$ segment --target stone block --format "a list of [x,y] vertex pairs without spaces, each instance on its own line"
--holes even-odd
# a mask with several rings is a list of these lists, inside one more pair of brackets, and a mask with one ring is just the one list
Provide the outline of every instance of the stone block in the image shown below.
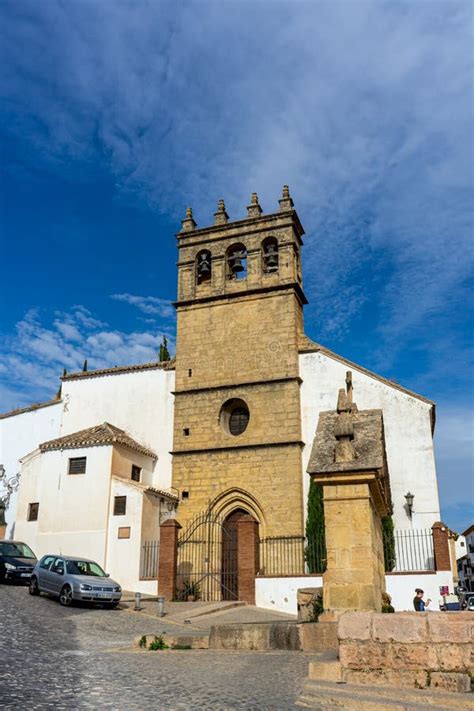
[[466,624],[466,614],[463,612],[452,612],[448,613],[440,612],[433,612],[428,614],[428,630],[430,638],[433,642],[451,642],[462,643],[471,641],[471,632],[470,625]]
[[269,650],[269,645],[270,625],[260,624],[245,625],[244,624],[218,625],[211,627],[209,642],[209,649],[215,649],[254,650],[258,651]]
[[471,679],[469,674],[460,673],[432,672],[431,677],[430,688],[460,693],[466,693],[471,691]]
[[391,658],[393,662],[393,666],[402,669],[413,668],[420,669],[436,669],[438,662],[435,647],[429,644],[423,644],[419,643],[411,644],[407,644],[394,642],[390,645],[391,649]]
[[392,614],[383,614],[381,613],[373,615],[373,638],[375,641],[386,642],[397,641],[395,642],[412,643],[425,642],[428,638],[427,619],[425,614],[412,612]]
[[314,661],[309,663],[308,678],[312,680],[335,682],[341,682],[345,681],[345,672],[342,667],[340,662],[336,660],[329,661]]
[[428,673],[423,669],[413,670],[379,669],[367,670],[354,670],[350,669],[345,671],[345,680],[349,683],[364,685],[389,686],[415,688],[421,689],[428,687]]
[[298,625],[300,644],[301,649],[306,652],[321,652],[333,650],[337,651],[338,646],[337,633],[337,622],[323,622],[319,621],[316,623],[307,623]]
[[392,668],[392,653],[391,646],[367,641],[353,641],[346,640],[340,642],[339,649],[339,660],[344,668],[359,669],[367,669],[388,668]]
[[472,649],[470,643],[462,644],[448,643],[450,644],[438,644],[436,645],[438,664],[436,668],[442,671],[449,671],[468,672],[471,664],[471,653]]
[[338,623],[337,634],[339,639],[369,640],[371,636],[371,627],[372,613],[363,611],[364,612],[347,612],[342,615],[341,616]]

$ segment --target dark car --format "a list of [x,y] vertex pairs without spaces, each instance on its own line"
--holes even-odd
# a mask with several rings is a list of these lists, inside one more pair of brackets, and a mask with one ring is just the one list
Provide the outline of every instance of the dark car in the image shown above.
[[0,583],[10,582],[29,582],[33,569],[37,562],[37,558],[29,546],[23,542],[6,540],[0,540]]

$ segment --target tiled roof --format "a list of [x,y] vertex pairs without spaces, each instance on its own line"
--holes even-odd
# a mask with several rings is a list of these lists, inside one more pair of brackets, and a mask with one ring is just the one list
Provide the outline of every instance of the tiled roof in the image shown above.
[[156,361],[140,364],[133,365],[117,366],[110,368],[87,371],[82,371],[73,373],[69,373],[61,377],[61,380],[70,380],[79,379],[124,373],[155,369],[174,370],[175,364],[175,360],[174,358],[169,361],[160,362]]
[[342,363],[382,382],[404,393],[420,400],[435,407],[435,405],[433,401],[410,390],[366,368],[343,357],[320,344],[313,341],[304,334],[299,340],[299,353],[320,352]]
[[111,445],[118,444],[138,452],[154,459],[158,458],[155,452],[134,440],[128,433],[106,422],[102,424],[92,427],[55,439],[40,444],[39,447],[42,452],[52,450],[82,448],[101,445]]
[[55,399],[42,403],[38,403],[22,408],[17,408],[13,410],[9,411],[5,413],[0,413],[0,419],[8,418],[9,417],[14,416],[33,411],[56,404],[62,401],[56,397]]

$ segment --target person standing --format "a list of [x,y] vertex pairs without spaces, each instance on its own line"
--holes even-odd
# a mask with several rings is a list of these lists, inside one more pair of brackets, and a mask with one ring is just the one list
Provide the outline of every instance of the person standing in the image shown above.
[[428,598],[425,602],[423,598],[424,591],[420,588],[416,588],[415,591],[416,594],[413,600],[414,609],[421,612],[426,610],[432,600]]

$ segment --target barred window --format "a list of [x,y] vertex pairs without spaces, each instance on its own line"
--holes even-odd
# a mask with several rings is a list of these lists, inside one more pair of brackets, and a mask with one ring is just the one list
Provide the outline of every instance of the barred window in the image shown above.
[[126,513],[126,501],[127,497],[125,496],[115,496],[114,499],[114,515],[125,515]]
[[141,468],[136,465],[132,465],[131,474],[131,478],[133,481],[140,482],[141,474]]
[[86,470],[86,457],[79,457],[75,458],[69,458],[69,465],[68,474],[72,475],[77,474],[85,474]]
[[236,436],[242,434],[247,427],[249,420],[249,413],[247,409],[241,407],[236,409],[230,414],[229,423],[229,429],[231,434]]
[[38,501],[33,503],[29,503],[28,508],[28,513],[27,520],[30,521],[38,521],[39,505]]

